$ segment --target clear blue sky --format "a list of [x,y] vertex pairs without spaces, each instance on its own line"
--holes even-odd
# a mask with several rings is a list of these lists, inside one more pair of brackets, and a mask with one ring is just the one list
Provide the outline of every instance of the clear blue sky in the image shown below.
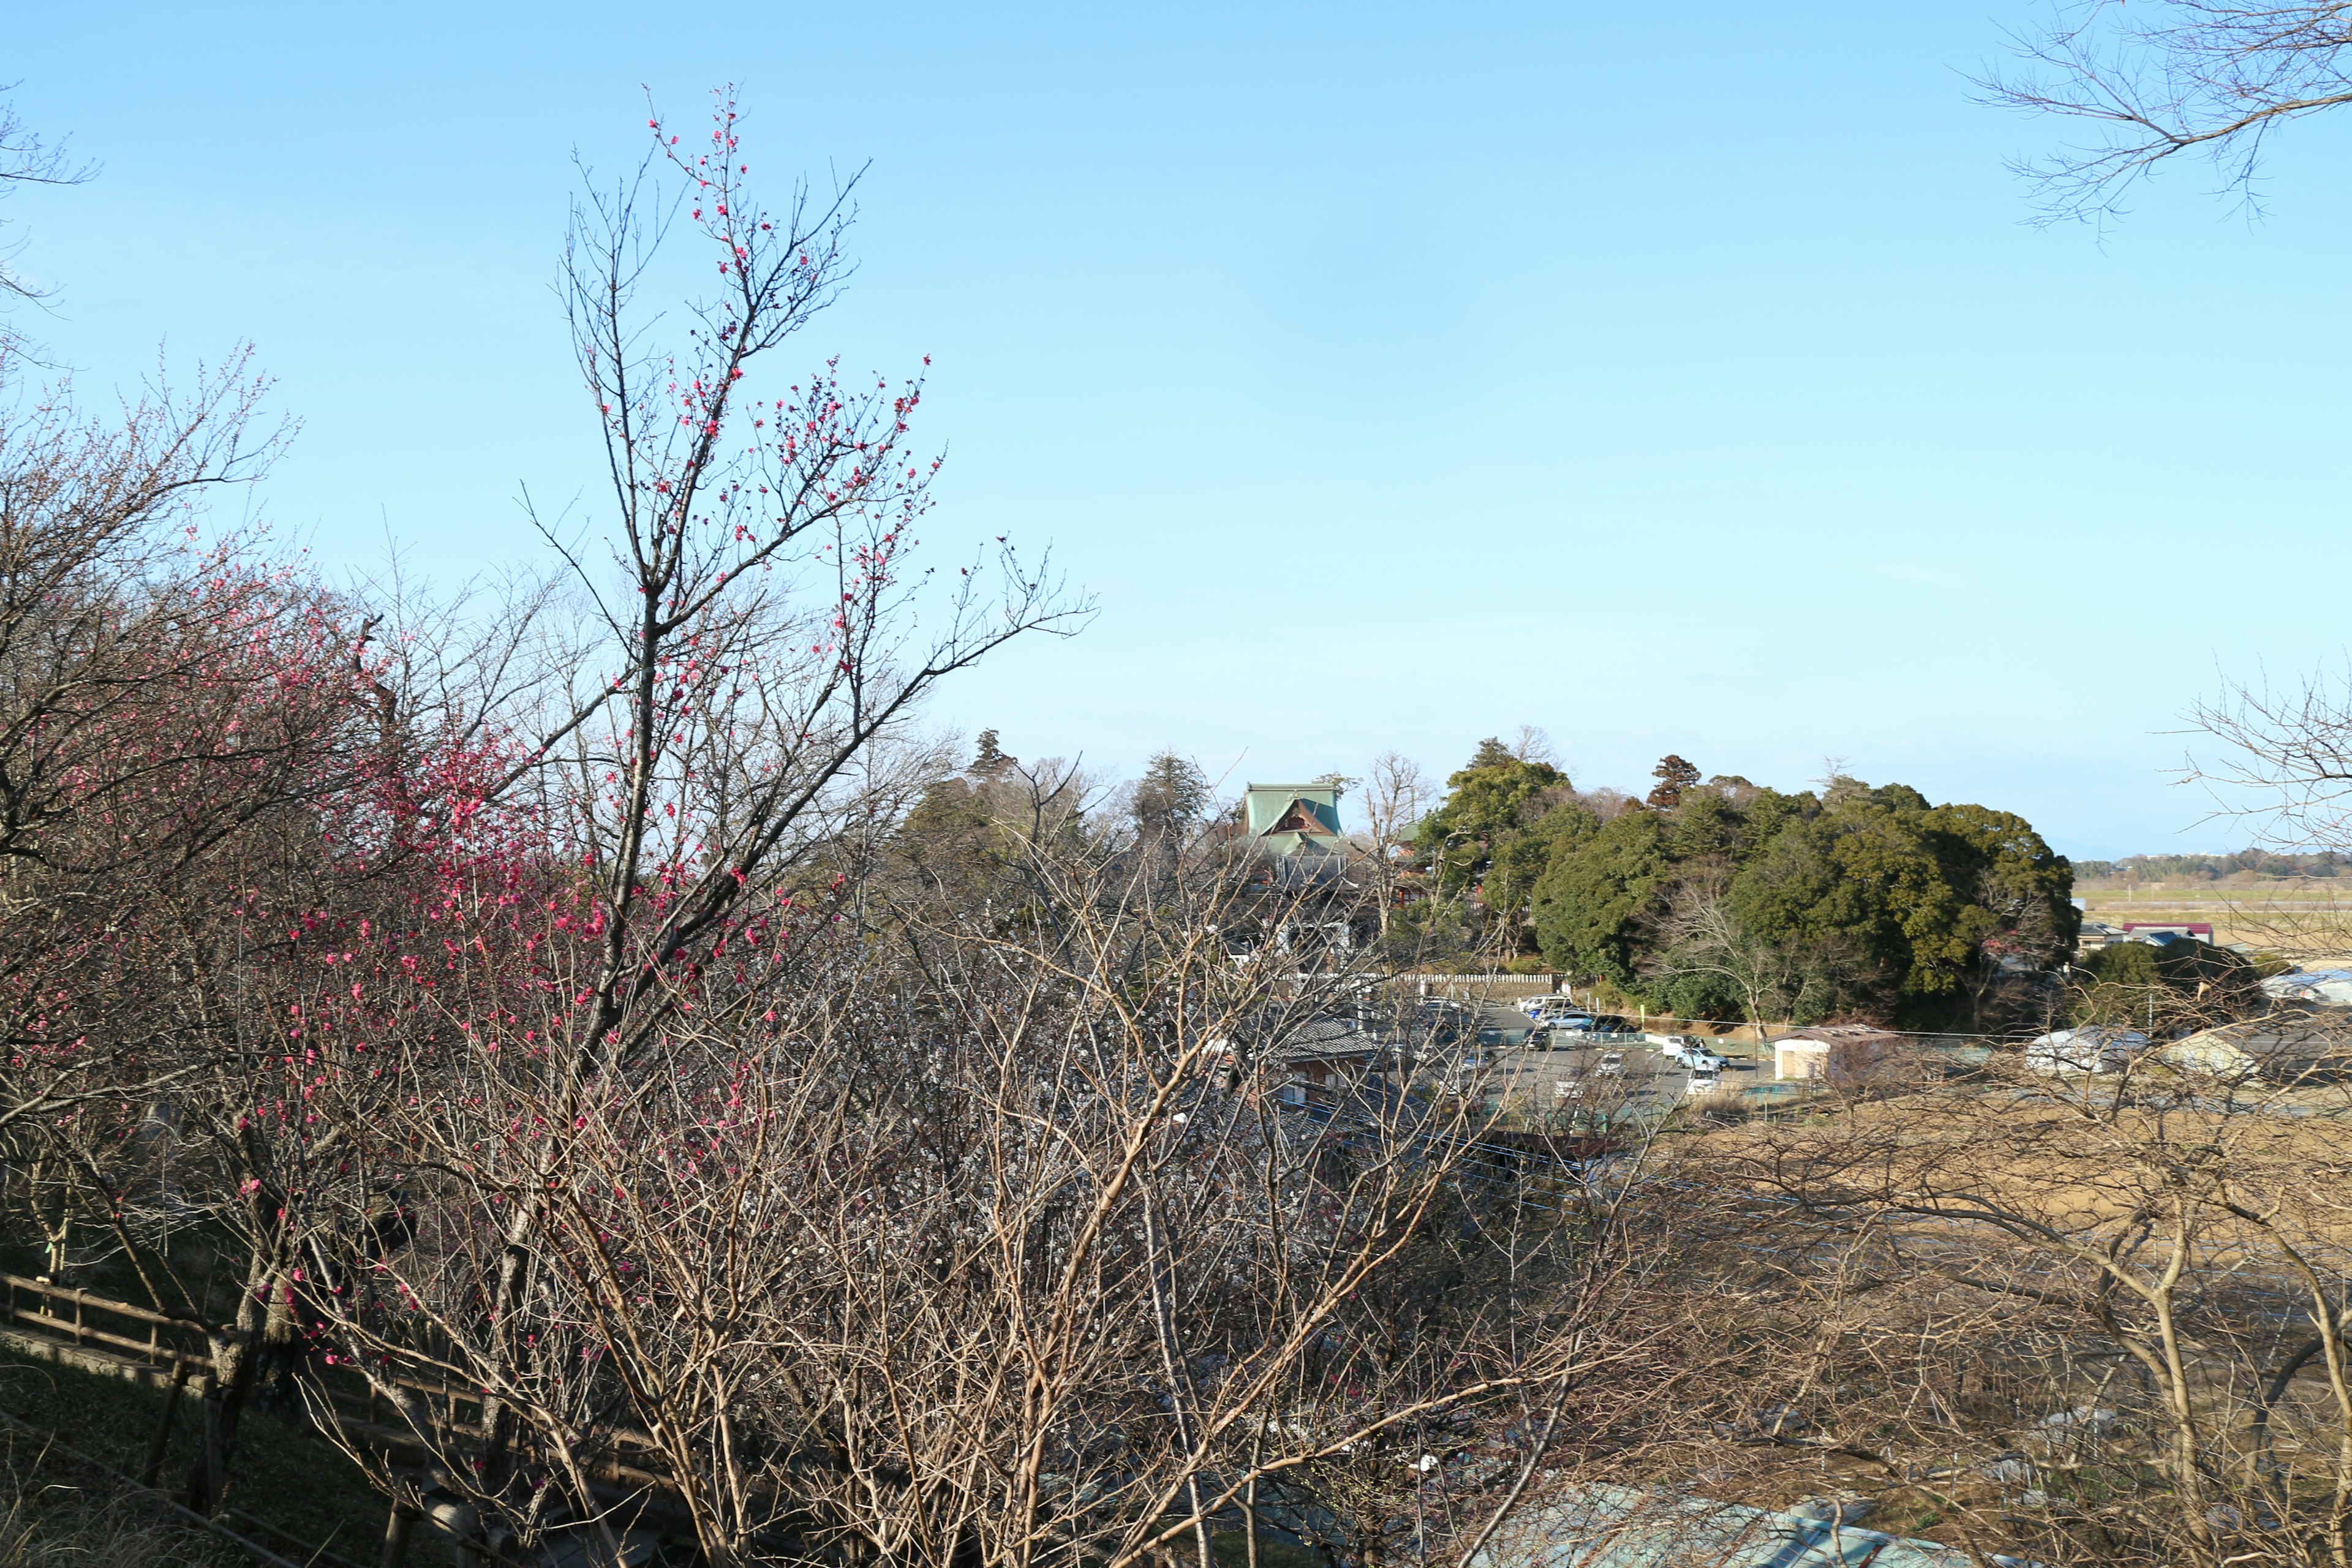
[[936,721],[1123,770],[1171,743],[1229,781],[1350,772],[1389,746],[1447,771],[1486,733],[1544,725],[1582,784],[1641,787],[1659,753],[1796,788],[1837,753],[1861,776],[2019,810],[2075,853],[2224,847],[2242,837],[2163,781],[2183,710],[2222,680],[2336,659],[2351,226],[2339,199],[2352,123],[2296,128],[2279,147],[2268,216],[2251,223],[2189,168],[2147,191],[2115,234],[2032,229],[2003,160],[2061,133],[1970,104],[1963,74],[1995,56],[2024,5],[877,6],[709,5],[51,5],[11,16],[1,68],[25,117],[105,164],[95,184],[16,200],[26,268],[65,289],[38,334],[98,387],[252,340],[306,430],[266,490],[267,512],[336,564],[380,558],[386,521],[419,566],[453,578],[533,553],[515,497],[601,499],[552,292],[573,152],[617,168],[641,146],[644,84],[680,121],[723,79],[744,84],[751,153],[772,175],[868,162],[855,292],[806,344],[894,374],[934,356],[929,429],[951,448],[931,539],[947,553],[1000,531],[1052,546],[1103,611],[1081,639],[1021,648],[940,697]]

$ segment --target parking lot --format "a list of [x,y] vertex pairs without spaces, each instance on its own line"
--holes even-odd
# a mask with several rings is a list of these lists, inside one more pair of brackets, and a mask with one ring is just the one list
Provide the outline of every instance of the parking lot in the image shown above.
[[[1486,1074],[1493,1093],[1524,1098],[1529,1109],[1591,1109],[1636,1113],[1665,1110],[1690,1098],[1691,1071],[1665,1057],[1660,1046],[1635,1035],[1553,1049],[1529,1048],[1531,1040],[1542,1041],[1538,1023],[1517,1008],[1492,1005],[1480,1011],[1475,1070]],[[1719,1079],[1721,1092],[1738,1094],[1770,1078],[1748,1053],[1753,1047],[1735,1041],[1708,1041],[1709,1048],[1727,1058]]]

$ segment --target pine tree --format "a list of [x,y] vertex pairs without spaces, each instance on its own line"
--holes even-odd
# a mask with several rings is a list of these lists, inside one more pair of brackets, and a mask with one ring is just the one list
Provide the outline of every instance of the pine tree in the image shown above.
[[1679,804],[1685,792],[1700,782],[1701,773],[1696,767],[1678,755],[1670,753],[1661,760],[1654,771],[1654,777],[1659,781],[1650,793],[1644,804],[1654,809],[1671,809]]
[[1134,811],[1139,831],[1148,838],[1177,840],[1196,822],[1211,798],[1208,779],[1199,765],[1167,749],[1150,759],[1134,793]]
[[972,776],[992,780],[1017,765],[1017,758],[1001,750],[998,731],[992,728],[982,731],[978,736],[976,756],[969,771]]

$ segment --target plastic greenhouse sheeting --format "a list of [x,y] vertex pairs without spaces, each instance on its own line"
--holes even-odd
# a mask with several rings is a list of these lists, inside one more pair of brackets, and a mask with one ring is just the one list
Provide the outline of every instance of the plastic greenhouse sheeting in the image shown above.
[[[1971,1559],[1956,1548],[1787,1512],[1626,1488],[1593,1485],[1572,1488],[1561,1501],[1513,1520],[1473,1561],[1472,1568],[1970,1568]],[[1996,1556],[1991,1561],[2016,1568],[2030,1568],[2021,1559]]]

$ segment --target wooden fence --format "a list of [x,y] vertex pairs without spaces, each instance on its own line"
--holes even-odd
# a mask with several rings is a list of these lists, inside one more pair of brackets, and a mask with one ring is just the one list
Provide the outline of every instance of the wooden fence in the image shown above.
[[[206,1520],[155,1489],[184,1390],[204,1391],[214,1370],[204,1323],[47,1281],[0,1272],[11,1336],[28,1350],[95,1352],[75,1363],[84,1370],[125,1374],[144,1372],[167,1387],[166,1404],[140,1476],[133,1479],[69,1449],[68,1455],[235,1544],[257,1562],[282,1565],[288,1560],[226,1525],[228,1520],[283,1542],[304,1563],[360,1566],[245,1513]],[[429,1455],[432,1449],[414,1431],[388,1423],[381,1394],[356,1373],[347,1379],[319,1379],[338,1438],[391,1457]],[[423,1395],[434,1442],[481,1436],[479,1391],[395,1375],[382,1381]],[[672,1489],[667,1477],[634,1465],[609,1459],[585,1468],[593,1480],[635,1491]],[[395,1504],[387,1522],[383,1564],[396,1564],[404,1554],[417,1515]],[[650,1436],[623,1429],[608,1433],[618,1445],[642,1451],[656,1450]]]
[[[174,1373],[184,1382],[186,1375],[180,1368],[211,1370],[208,1347],[193,1353],[163,1339],[167,1330],[181,1337],[203,1334],[202,1325],[81,1290],[1,1272],[0,1282],[5,1287],[6,1322],[26,1326],[47,1336],[141,1356]],[[129,1334],[99,1328],[88,1321],[94,1316],[110,1316],[132,1326]]]

